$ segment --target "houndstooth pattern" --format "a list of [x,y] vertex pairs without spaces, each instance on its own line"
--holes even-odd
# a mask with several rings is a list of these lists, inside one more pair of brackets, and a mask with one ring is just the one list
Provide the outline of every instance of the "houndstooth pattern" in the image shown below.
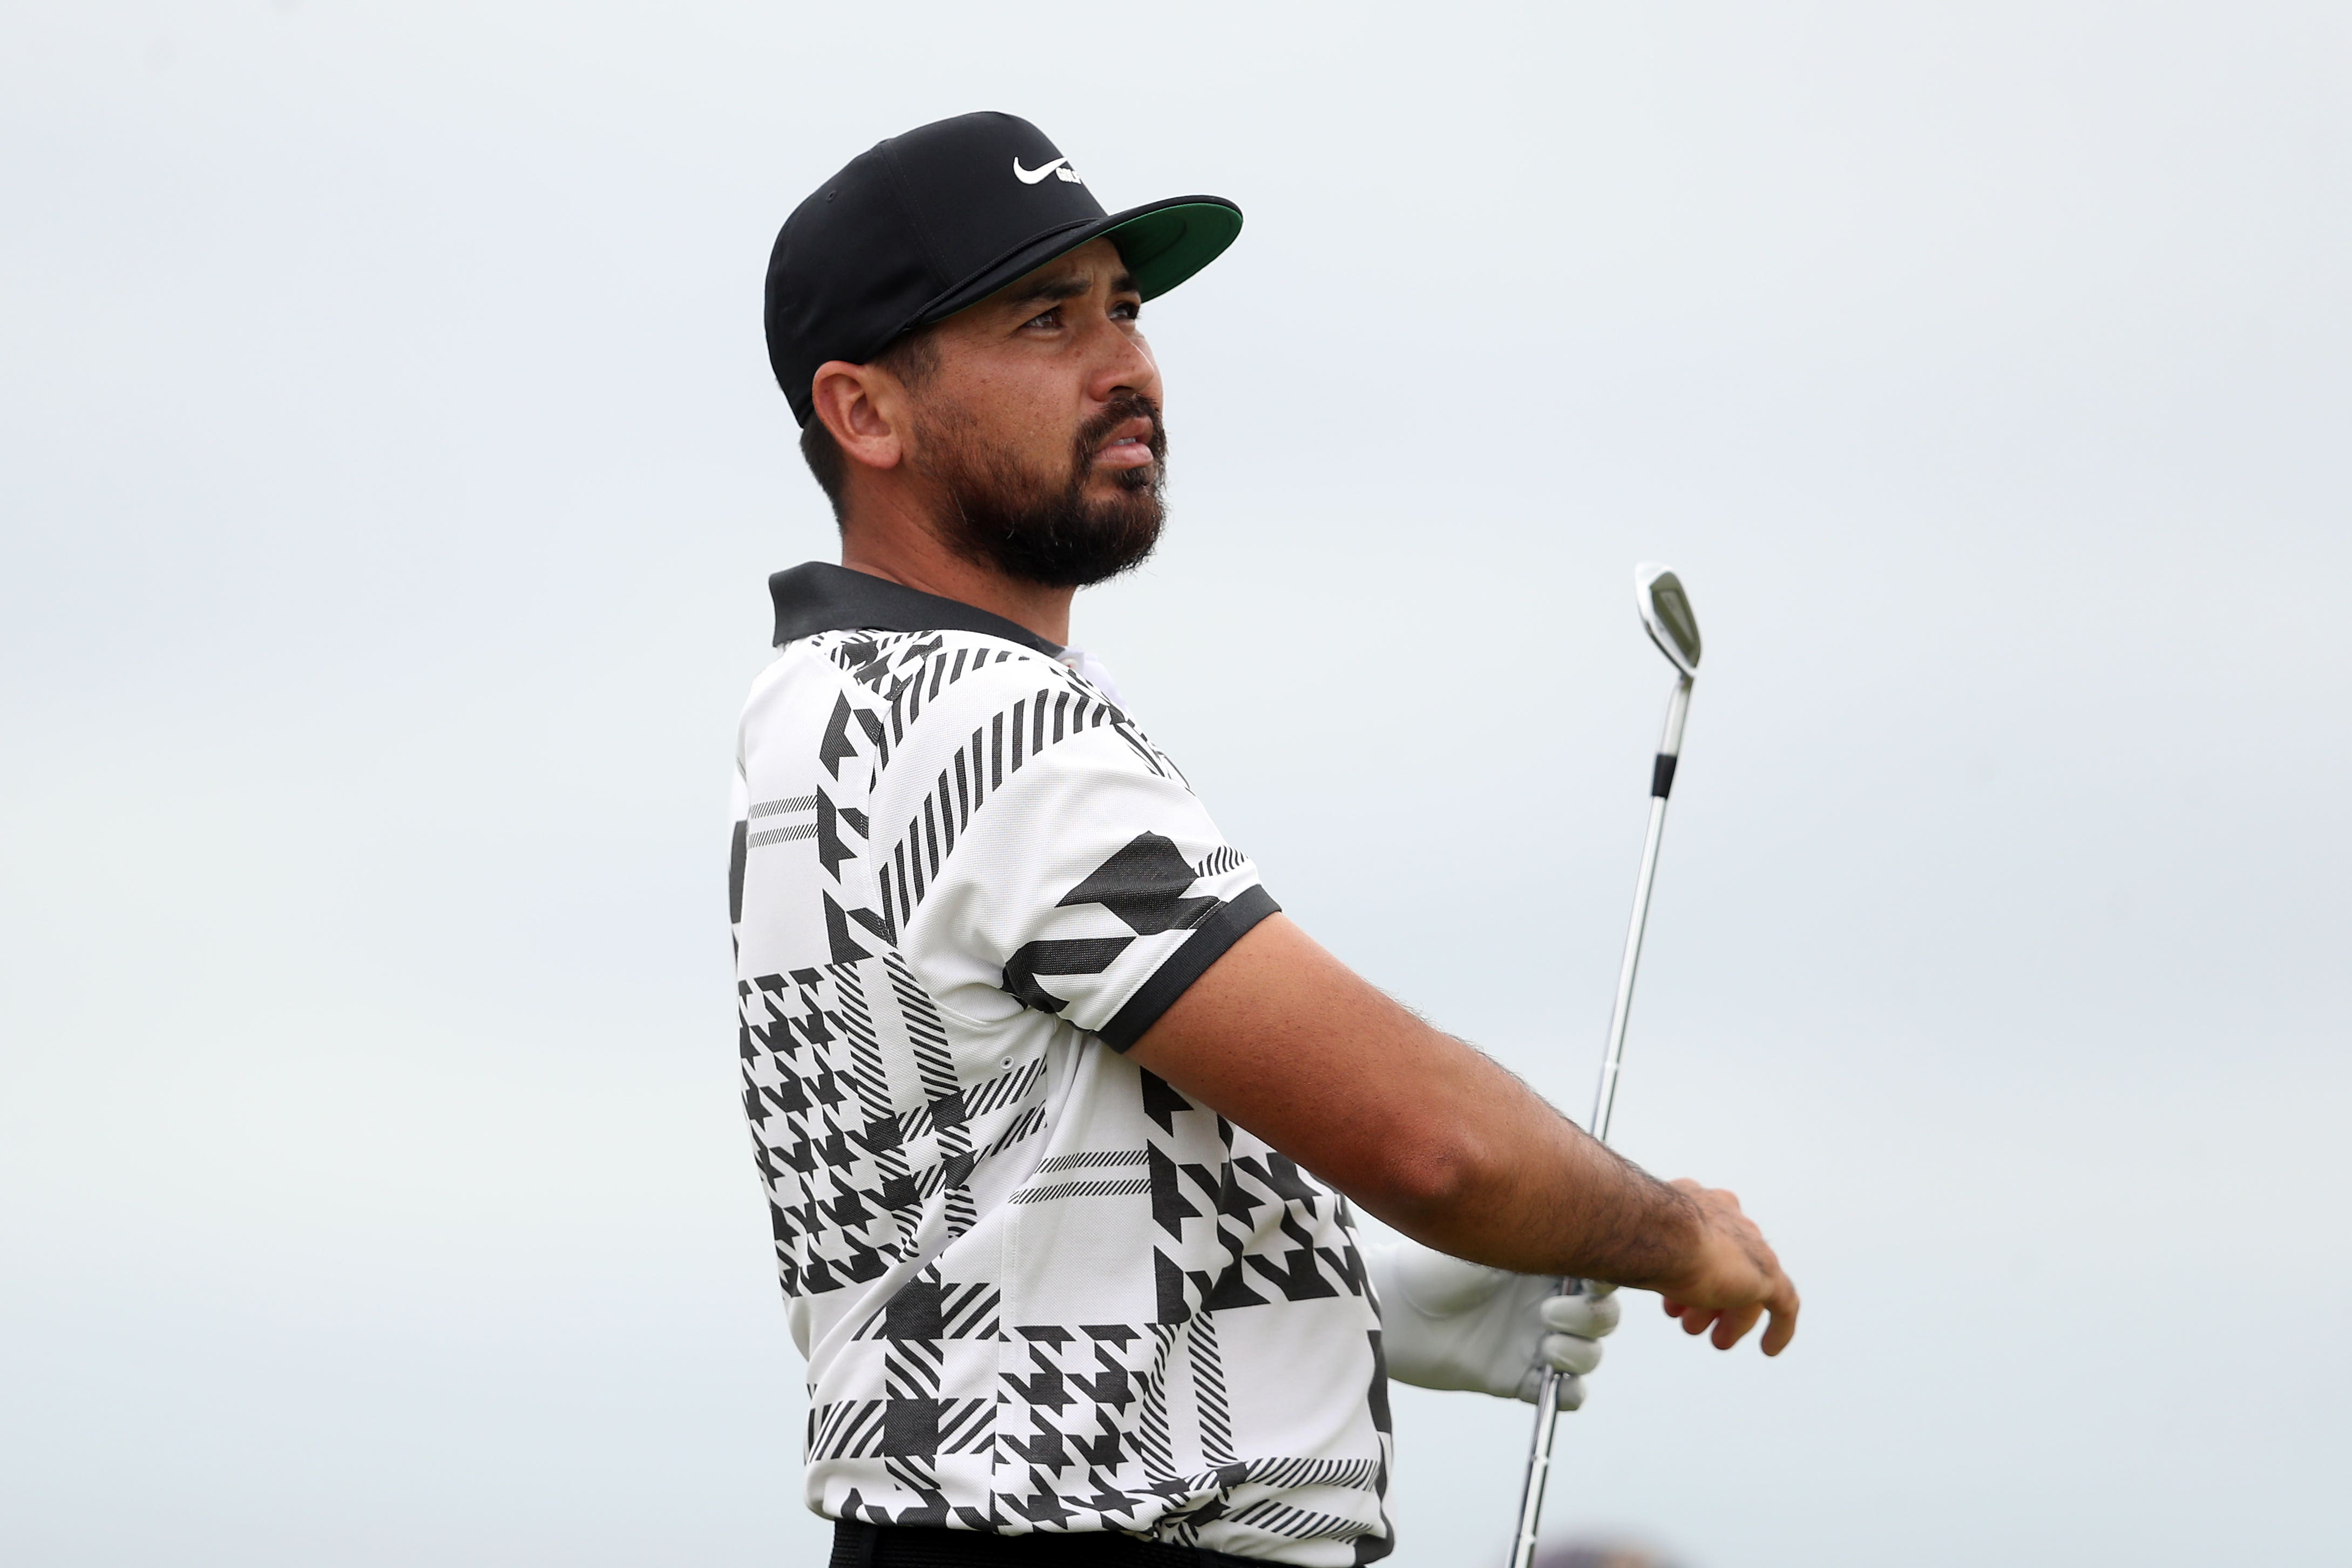
[[809,1353],[808,1501],[831,1517],[1003,1532],[1118,1531],[1307,1567],[1374,1561],[1391,1549],[1385,1499],[1391,1451],[1377,1320],[1345,1201],[1275,1151],[1139,1068],[1118,1050],[1270,904],[1247,857],[1223,841],[1180,772],[1114,700],[1034,648],[974,632],[879,632],[845,627],[790,642],[752,689],[740,735],[732,902],[745,1106],[795,1333]]

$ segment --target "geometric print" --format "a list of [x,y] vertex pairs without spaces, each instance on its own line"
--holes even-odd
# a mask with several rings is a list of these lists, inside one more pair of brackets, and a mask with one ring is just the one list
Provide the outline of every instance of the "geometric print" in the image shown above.
[[809,1357],[808,1502],[830,1517],[1010,1533],[1112,1531],[1304,1566],[1374,1562],[1392,1548],[1385,1501],[1392,1451],[1377,1312],[1345,1199],[1256,1138],[1134,1064],[1120,1050],[1266,910],[1255,866],[1217,834],[1181,774],[1118,706],[1022,633],[845,626],[793,639],[753,687],[741,730],[730,873],[744,1103],[794,1333]]
[[[1230,850],[1214,852],[1202,866],[1188,863],[1171,840],[1147,831],[1129,841],[1057,902],[1062,906],[1098,904],[1115,914],[1129,930],[1139,936],[1195,929],[1225,904],[1224,899],[1183,896],[1193,884],[1218,874],[1206,868],[1223,856],[1230,870],[1241,863]],[[1041,977],[1097,975],[1128,950],[1135,937],[1119,935],[1033,941],[1024,944],[1003,961],[1003,989],[1024,1004],[1048,1014],[1062,1011],[1066,999],[1042,983]]]
[[[1174,770],[1123,714],[1089,689],[1076,674],[1054,662],[1055,676],[989,716],[940,764],[933,784],[876,872],[885,922],[909,920],[938,879],[940,866],[990,794],[1048,747],[1090,729],[1108,727],[1133,749],[1142,765],[1164,775]],[[838,652],[843,658],[866,661],[853,669],[854,678],[880,682],[890,704],[886,730],[878,713],[872,727],[878,766],[887,767],[889,739],[903,741],[905,725],[920,716],[922,693],[961,679],[969,651],[941,647],[936,636],[891,652],[876,643],[859,643]]]
[[[740,984],[745,1110],[754,1133],[754,1157],[768,1185],[780,1266],[787,1293],[824,1291],[841,1282],[871,1281],[906,1253],[921,1205],[945,1192],[948,1221],[959,1230],[970,1227],[970,1199],[960,1185],[977,1160],[975,1129],[983,1129],[991,1154],[1036,1132],[1043,1119],[1033,1101],[1045,1064],[1035,1060],[964,1090],[956,1086],[934,1013],[925,1016],[923,993],[874,981],[891,967],[887,959],[757,977]],[[926,1087],[938,1094],[901,1112],[890,1101],[882,1061],[882,1039],[895,1031],[917,1061],[934,1066]]]

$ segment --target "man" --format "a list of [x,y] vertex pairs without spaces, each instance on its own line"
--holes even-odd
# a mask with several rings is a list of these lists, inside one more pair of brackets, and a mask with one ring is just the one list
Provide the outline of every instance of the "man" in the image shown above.
[[[1390,1552],[1388,1376],[1531,1399],[1543,1366],[1589,1373],[1617,1310],[1603,1290],[1560,1295],[1562,1276],[1657,1290],[1686,1328],[1728,1349],[1769,1312],[1768,1354],[1794,1333],[1797,1294],[1730,1194],[1657,1182],[1593,1142],[1479,1052],[1430,1028],[1334,960],[1284,915],[1092,658],[1067,646],[1072,594],[1143,560],[1161,528],[1162,391],[1138,311],[1225,249],[1242,221],[1229,202],[1189,196],[1107,215],[1067,158],[1025,120],[981,113],[919,128],[857,157],[794,211],[776,242],[766,288],[770,356],[842,528],[842,565],[805,564],[772,579],[780,653],[753,685],[740,728],[731,883],[745,1089],[794,1337],[809,1361],[808,1500],[836,1523],[835,1563],[1370,1562]],[[1368,1257],[1355,1243],[1351,1203],[1420,1241]]]

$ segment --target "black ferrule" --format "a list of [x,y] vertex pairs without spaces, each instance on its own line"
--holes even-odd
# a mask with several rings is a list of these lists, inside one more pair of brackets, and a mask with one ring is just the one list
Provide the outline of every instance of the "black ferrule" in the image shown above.
[[1678,758],[1675,754],[1661,753],[1654,757],[1652,792],[1654,797],[1664,799],[1670,795]]

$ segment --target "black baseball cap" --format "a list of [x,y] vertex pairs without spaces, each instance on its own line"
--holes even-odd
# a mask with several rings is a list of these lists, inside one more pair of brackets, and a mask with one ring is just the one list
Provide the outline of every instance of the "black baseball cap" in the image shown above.
[[1113,240],[1144,299],[1171,290],[1220,255],[1237,235],[1244,219],[1234,202],[1208,195],[1178,196],[1107,214],[1066,156],[1034,125],[1011,114],[979,111],[929,124],[882,141],[853,160],[795,208],[777,236],[765,279],[765,329],[772,367],[802,425],[813,415],[813,373],[828,360],[866,363],[901,335],[959,311],[1055,257],[1102,236]]

